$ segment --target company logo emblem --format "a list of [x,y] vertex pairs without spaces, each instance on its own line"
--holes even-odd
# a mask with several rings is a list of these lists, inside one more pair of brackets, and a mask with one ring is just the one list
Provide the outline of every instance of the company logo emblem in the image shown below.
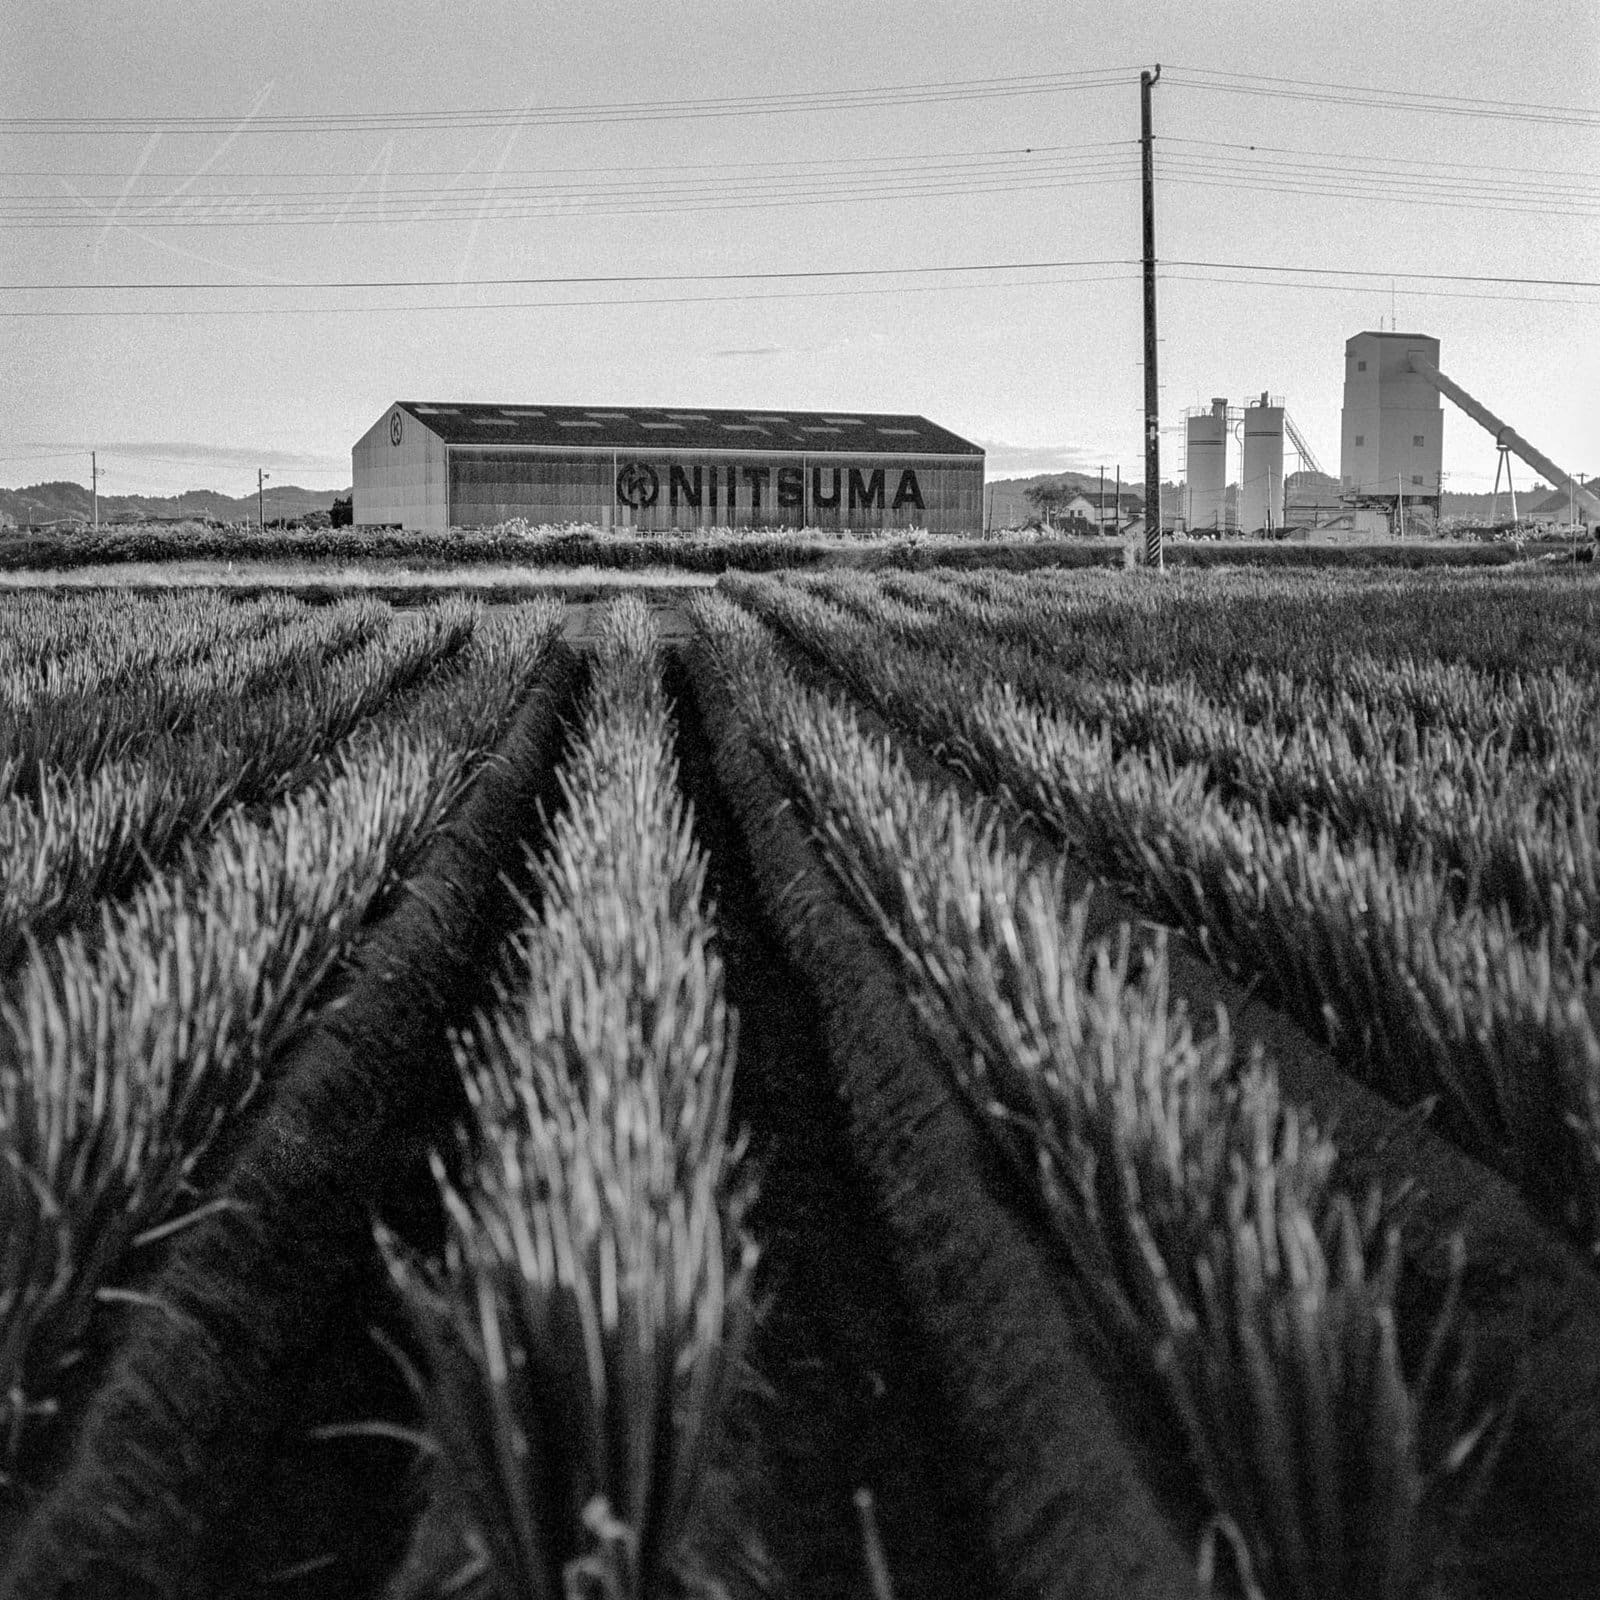
[[644,508],[655,504],[659,496],[660,487],[658,475],[652,467],[638,463],[631,463],[619,468],[616,480],[616,494],[619,501],[626,505],[637,508]]
[[399,446],[401,442],[403,429],[401,413],[397,410],[391,415],[390,430],[391,445]]

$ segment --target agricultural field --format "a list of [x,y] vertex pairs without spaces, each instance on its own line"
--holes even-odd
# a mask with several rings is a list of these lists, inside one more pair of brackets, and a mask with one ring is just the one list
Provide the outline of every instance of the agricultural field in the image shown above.
[[1226,1597],[1235,1600],[1593,1595],[1600,1526],[1600,587],[1578,572],[1008,571],[982,568],[726,574],[714,591],[595,607],[576,636],[562,605],[93,593],[0,596],[0,1593],[11,1596],[703,1597]]

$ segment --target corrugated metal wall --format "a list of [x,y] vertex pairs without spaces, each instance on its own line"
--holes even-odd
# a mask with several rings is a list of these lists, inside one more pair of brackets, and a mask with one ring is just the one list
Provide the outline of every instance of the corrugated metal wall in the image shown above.
[[357,442],[352,451],[353,515],[356,525],[399,526],[413,530],[442,531],[448,526],[446,510],[446,446],[438,436],[399,407],[392,408]]
[[452,446],[449,455],[449,521],[456,526],[489,525],[521,517],[535,524],[581,523],[651,532],[722,526],[875,530],[918,527],[938,532],[979,532],[982,518],[983,458],[888,456],[873,458],[745,452],[720,454],[548,453],[525,450],[470,450]]

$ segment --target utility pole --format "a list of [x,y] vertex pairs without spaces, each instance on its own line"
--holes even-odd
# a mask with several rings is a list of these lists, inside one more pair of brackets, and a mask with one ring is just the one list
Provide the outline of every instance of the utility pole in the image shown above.
[[1097,533],[1103,537],[1104,531],[1104,486],[1105,472],[1103,464],[1099,470],[1098,521]]
[[1120,539],[1121,531],[1120,517],[1121,513],[1121,471],[1119,462],[1116,467],[1115,517],[1118,535]]
[[258,467],[258,531],[264,532],[264,480],[271,474],[266,474]]
[[1160,75],[1159,63],[1154,70],[1141,72],[1141,138],[1143,237],[1143,312],[1145,393],[1146,561],[1159,569],[1164,567],[1160,499],[1159,401],[1157,371],[1157,352],[1153,146],[1151,92]]
[[94,529],[97,534],[99,528],[98,509],[98,481],[97,452],[91,451],[91,477]]

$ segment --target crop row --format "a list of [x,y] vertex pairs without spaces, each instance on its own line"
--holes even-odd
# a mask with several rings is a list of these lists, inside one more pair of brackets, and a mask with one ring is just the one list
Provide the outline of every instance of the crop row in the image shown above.
[[[1102,732],[1114,761],[1130,753],[1170,769],[1204,768],[1209,796],[1235,816],[1258,813],[1269,823],[1297,822],[1322,829],[1342,844],[1372,844],[1392,853],[1397,869],[1431,873],[1462,911],[1470,904],[1504,910],[1516,934],[1530,940],[1544,933],[1585,961],[1592,929],[1600,924],[1600,684],[1556,670],[1500,683],[1457,664],[1427,663],[1408,671],[1378,665],[1361,651],[1351,651],[1338,684],[1244,669],[1226,694],[1205,693],[1189,674],[1092,676],[1063,668],[1033,646],[1003,644],[857,584],[807,585],[814,592],[850,595],[867,628],[885,628],[957,669],[981,670],[1036,706]],[[1048,641],[1051,632],[1034,616],[1035,637]]]
[[1481,1443],[1486,1418],[1468,1412],[1443,1355],[1455,1336],[1448,1313],[1437,1322],[1413,1374],[1403,1372],[1395,1327],[1401,1261],[1395,1237],[1377,1225],[1376,1197],[1346,1196],[1333,1180],[1337,1154],[1327,1135],[1281,1096],[1270,1063],[1235,1061],[1226,1030],[1199,1044],[1169,1002],[1161,961],[1135,981],[1126,959],[1084,949],[1081,911],[1064,906],[1060,882],[1007,840],[991,808],[915,782],[888,746],[861,733],[849,711],[795,681],[762,631],[720,602],[701,602],[697,617],[757,744],[785,777],[840,884],[898,955],[926,1033],[950,1075],[1040,1202],[1077,1303],[1110,1360],[1164,1396],[1172,1421],[1183,1428],[1215,1518],[1238,1542],[1237,1557],[1267,1595],[1388,1594],[1409,1591],[1444,1552],[1435,1542],[1447,1486]]
[[1206,689],[1221,693],[1250,666],[1284,671],[1336,685],[1364,675],[1366,659],[1406,674],[1441,661],[1501,676],[1524,676],[1549,670],[1594,672],[1600,664],[1600,599],[1587,579],[1556,574],[1439,572],[1434,574],[1237,572],[1220,575],[1173,571],[1154,583],[1130,583],[1107,573],[1042,570],[1024,575],[990,569],[973,573],[881,574],[882,589],[1030,646],[1095,676],[1112,671],[1158,676],[1173,670],[1200,675]]
[[[1568,917],[1525,938],[1503,905],[1483,904],[1423,857],[1408,867],[1385,839],[1345,838],[1317,816],[1279,821],[1217,797],[1204,762],[1183,764],[1157,745],[1116,753],[1106,734],[987,675],[980,658],[908,648],[792,588],[746,581],[734,591],[812,650],[871,704],[962,765],[981,785],[1012,800],[1047,831],[1132,890],[1155,915],[1190,930],[1211,956],[1248,979],[1264,979],[1277,1002],[1330,1043],[1350,1069],[1401,1104],[1439,1096],[1444,1125],[1480,1158],[1503,1171],[1588,1249],[1600,1243],[1600,1037],[1590,1010],[1588,923]],[[1584,871],[1557,853],[1553,894],[1582,892]],[[1574,827],[1581,843],[1593,818]]]
[[9,750],[21,740],[18,712],[30,712],[53,730],[77,715],[98,722],[117,718],[135,730],[141,723],[153,731],[170,731],[224,697],[245,695],[271,683],[275,675],[360,644],[381,633],[391,618],[385,607],[362,598],[319,610],[279,599],[235,604],[215,600],[188,616],[172,616],[173,607],[158,600],[146,605],[152,616],[132,615],[121,629],[66,657],[44,654],[12,669],[4,702],[7,708],[5,748]]
[[208,836],[184,842],[171,866],[101,915],[99,926],[38,945],[14,976],[0,1019],[0,1212],[0,1444],[14,1461],[36,1425],[54,1415],[108,1303],[135,1298],[162,1243],[209,1214],[220,1161],[274,1062],[314,1020],[365,921],[382,905],[508,723],[554,641],[560,612],[548,603],[480,625],[469,647],[470,614],[427,622],[402,658],[412,675],[455,637],[454,658],[422,689],[327,758],[334,739],[387,700],[396,683],[355,682],[330,715],[301,706],[316,733],[301,740],[300,775],[315,781],[265,811],[235,806]]
[[560,774],[563,806],[533,874],[535,909],[510,943],[491,1005],[457,1047],[471,1108],[452,1176],[435,1158],[448,1221],[442,1259],[430,1264],[384,1241],[428,1354],[427,1412],[453,1487],[444,1496],[498,1593],[530,1596],[720,1594],[717,1522],[708,1519],[708,1487],[750,1317],[753,1250],[740,1225],[744,1201],[726,1144],[734,1036],[704,897],[705,866],[677,788],[671,725],[651,623],[642,604],[622,601],[607,612],[576,746]]
[[[1584,712],[1600,685],[1566,655],[1532,656],[1510,670],[1472,657],[1489,633],[1460,631],[1430,651],[1385,607],[1374,603],[1359,623],[1346,616],[1349,582],[1329,593],[1326,609],[1305,610],[1305,595],[1284,596],[1286,610],[1264,634],[1251,633],[1253,606],[1241,585],[1209,583],[1197,616],[1186,608],[1187,596],[1060,587],[1040,580],[977,604],[974,588],[992,586],[993,574],[979,580],[832,574],[797,577],[794,585],[842,606],[910,643],[953,651],[982,638],[996,677],[1045,697],[1070,684],[1096,699],[1087,714],[1125,720],[1131,713],[1110,691],[1111,682],[1147,692],[1171,689],[1203,706],[1224,705],[1241,721],[1282,738],[1300,732],[1309,718],[1348,743],[1358,760],[1383,752],[1414,760],[1436,732],[1487,745],[1498,762],[1559,753],[1584,733]],[[1574,590],[1564,615],[1533,617],[1555,637],[1589,625],[1587,593]],[[1502,584],[1486,595],[1479,580],[1477,602],[1496,598],[1508,609],[1551,596]],[[1346,628],[1342,647],[1332,626],[1341,616]],[[1419,594],[1410,604],[1428,604],[1435,597]]]
[[32,593],[8,594],[0,603],[6,626],[0,637],[0,700],[26,701],[38,695],[99,687],[114,689],[131,685],[158,668],[183,666],[212,654],[221,643],[258,637],[303,615],[301,606],[288,596],[269,595],[239,606],[215,594],[194,591],[143,596],[120,592],[85,595]]
[[91,919],[97,904],[125,893],[151,868],[166,864],[186,839],[199,834],[232,807],[268,804],[304,783],[333,749],[367,718],[463,649],[472,636],[476,614],[466,604],[448,602],[401,620],[378,638],[354,650],[282,675],[274,687],[242,700],[219,695],[210,714],[185,727],[140,738],[137,721],[110,718],[100,727],[118,743],[138,739],[141,749],[95,765],[88,773],[39,765],[33,794],[16,789],[0,805],[0,972],[21,960],[28,939],[45,940]]
[[381,649],[391,621],[387,607],[368,601],[352,601],[319,612],[310,608],[287,620],[277,620],[258,634],[214,636],[190,661],[160,661],[117,684],[90,682],[53,692],[41,692],[0,710],[0,772],[8,773],[7,791],[31,796],[51,774],[88,776],[104,763],[140,757],[192,732],[197,725],[227,719],[241,702],[314,683],[350,651]]

